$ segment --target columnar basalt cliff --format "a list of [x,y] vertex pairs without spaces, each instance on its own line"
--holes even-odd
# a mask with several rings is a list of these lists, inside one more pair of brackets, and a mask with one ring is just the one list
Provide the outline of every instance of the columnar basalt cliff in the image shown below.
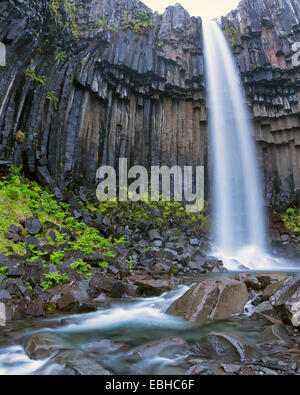
[[[154,13],[138,0],[95,0],[31,1],[11,0],[0,3],[0,42],[6,46],[6,67],[0,67],[0,157],[2,167],[11,163],[17,166],[22,162],[27,172],[37,176],[42,183],[47,184],[60,196],[65,188],[83,187],[94,192],[96,169],[102,164],[116,165],[118,157],[127,157],[131,164],[147,165],[209,165],[209,149],[201,18],[192,17],[179,5],[168,7],[163,15]],[[300,134],[300,97],[298,44],[300,40],[300,7],[297,0],[243,0],[236,10],[221,21],[239,61],[255,123],[255,133],[259,148],[261,164],[264,169],[267,200],[272,206],[295,200],[295,192],[300,186]]]

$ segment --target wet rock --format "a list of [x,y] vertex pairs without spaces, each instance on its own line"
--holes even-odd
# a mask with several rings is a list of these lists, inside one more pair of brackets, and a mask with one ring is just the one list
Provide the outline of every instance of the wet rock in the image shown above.
[[169,357],[173,356],[178,353],[182,353],[188,350],[188,346],[186,342],[182,339],[177,337],[165,339],[140,347],[133,352],[133,356],[138,359],[143,360],[149,358],[160,356],[161,357]]
[[25,309],[25,314],[32,317],[40,317],[45,315],[45,302],[39,297],[35,297],[27,306]]
[[42,360],[48,358],[57,352],[62,349],[62,345],[58,344],[58,340],[57,336],[47,333],[40,333],[32,335],[26,342],[25,345],[25,351],[29,358],[33,360]]
[[86,356],[86,354],[81,351],[67,351],[59,354],[54,360],[57,363],[62,365],[66,368],[74,371],[75,375],[85,376],[89,376],[89,375],[93,376],[111,375],[111,372],[107,370],[94,360]]
[[[2,327],[6,326],[6,308],[4,303],[0,302],[0,327]],[[1,290],[0,292],[1,294]]]
[[290,337],[285,327],[282,323],[277,323],[279,324],[274,324],[270,326],[269,326],[263,331],[262,335],[269,340],[276,341],[277,344],[279,344],[287,346],[292,346],[293,342]]
[[205,362],[203,362],[203,364],[193,366],[184,374],[187,376],[192,376],[196,375],[203,376],[212,376],[217,375],[216,370],[213,366],[209,366],[209,363]]
[[87,290],[80,288],[77,283],[76,285],[68,284],[64,284],[66,285],[56,287],[49,290],[48,293],[52,295],[50,301],[56,304],[59,310],[67,312],[78,313],[85,311],[94,311],[95,307],[92,309],[89,308],[85,309],[84,306],[88,306],[90,302],[90,298],[88,294]]
[[231,364],[226,364],[222,363],[221,366],[224,369],[225,373],[232,375],[238,374],[242,367],[241,365]]
[[244,282],[246,286],[248,289],[259,290],[263,287],[262,286],[256,275],[255,275],[251,273],[247,272],[245,273],[241,273],[234,276],[233,279],[235,280]]
[[114,354],[128,352],[130,348],[128,344],[126,342],[120,341],[114,341],[107,339],[102,339],[102,340],[95,342],[88,343],[81,346],[82,350],[88,353],[99,354],[97,355]]
[[244,283],[237,281],[224,278],[222,279],[207,279],[194,286],[184,295],[172,304],[167,313],[181,317],[186,320],[194,322],[198,324],[203,324],[213,320],[223,320],[228,318],[232,315],[242,313],[248,300],[248,294],[247,289]]
[[112,298],[122,298],[122,297],[126,292],[126,288],[124,284],[122,282],[118,281],[119,282],[116,282],[112,285],[111,292],[110,291]]
[[269,301],[265,301],[257,306],[253,309],[253,314],[261,314],[274,315],[275,313],[275,312],[270,302]]
[[31,236],[34,236],[40,233],[42,229],[42,226],[39,220],[33,217],[31,217],[27,219],[25,223],[25,227],[28,232]]
[[266,301],[268,301],[276,292],[280,290],[283,285],[284,281],[279,281],[272,284],[267,285],[267,286],[264,290],[261,295],[263,300]]
[[279,313],[282,320],[286,323],[290,323],[296,327],[300,327],[300,275],[287,279],[282,286],[270,299],[270,301],[274,309]]
[[268,285],[273,284],[284,281],[290,277],[287,274],[279,272],[280,273],[268,273],[260,272],[262,273],[258,273],[257,276],[258,279],[261,284],[261,289],[265,289]]
[[198,344],[192,348],[192,352],[197,355],[208,358],[230,363],[233,362],[247,362],[255,360],[258,358],[258,351],[252,345],[248,344],[241,340],[223,333],[212,332],[202,338]]
[[141,293],[146,296],[160,296],[162,293],[170,291],[174,289],[174,285],[170,279],[164,280],[163,279],[159,280],[150,279],[150,280],[146,279],[142,279],[134,282],[136,286],[140,288]]
[[227,269],[224,268],[223,263],[220,259],[213,257],[207,257],[204,264],[203,263],[203,268],[209,272],[227,272]]
[[109,293],[110,293],[114,282],[112,279],[108,278],[103,275],[99,274],[100,275],[96,274],[97,275],[93,275],[91,279],[90,278],[89,289],[88,291],[91,296],[95,298],[100,295],[103,291]]

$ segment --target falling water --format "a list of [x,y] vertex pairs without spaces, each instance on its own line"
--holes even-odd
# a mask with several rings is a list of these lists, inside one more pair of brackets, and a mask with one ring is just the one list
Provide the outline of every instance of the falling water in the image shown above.
[[246,105],[238,68],[230,47],[225,37],[216,22],[204,23],[204,41],[207,77],[209,117],[211,136],[214,186],[213,184],[214,208],[215,215],[214,222],[214,227],[217,249],[228,256],[237,256],[239,251],[244,251],[249,248],[264,251],[265,238],[264,213],[260,182],[252,130]]

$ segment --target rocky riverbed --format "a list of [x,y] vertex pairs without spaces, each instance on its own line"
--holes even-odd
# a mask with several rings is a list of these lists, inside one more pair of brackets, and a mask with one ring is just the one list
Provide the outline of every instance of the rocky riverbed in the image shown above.
[[[205,375],[220,374],[287,375],[300,373],[299,359],[300,351],[300,324],[299,305],[300,275],[290,275],[283,273],[228,273],[223,275],[217,274],[203,275],[195,280],[195,285],[181,285],[177,289],[155,297],[114,299],[108,298],[99,305],[99,311],[80,315],[52,315],[48,313],[46,318],[27,319],[10,323],[1,331],[0,342],[0,374],[69,374],[73,375],[98,374],[172,374]],[[230,297],[232,290],[234,297]]]

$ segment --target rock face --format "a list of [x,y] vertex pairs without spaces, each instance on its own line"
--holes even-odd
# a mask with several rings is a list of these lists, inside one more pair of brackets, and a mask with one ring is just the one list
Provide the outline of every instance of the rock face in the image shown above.
[[[0,66],[0,167],[23,162],[28,173],[34,173],[59,196],[64,189],[82,185],[95,193],[96,171],[101,164],[116,165],[119,156],[128,158],[130,165],[137,164],[149,167],[153,165],[203,165],[209,168],[209,151],[201,18],[191,17],[179,4],[167,8],[163,15],[154,14],[139,0],[91,0],[87,2],[81,0],[45,1],[4,0],[0,6],[0,42],[6,47],[6,67]],[[256,0],[251,2],[243,0],[238,9],[221,20],[224,30],[233,46],[240,66],[253,115],[261,165],[264,169],[267,200],[271,205],[279,205],[296,198],[294,191],[300,188],[299,167],[299,41],[299,4],[297,0]],[[146,23],[142,26],[138,23],[146,16]]]
[[248,294],[246,286],[243,282],[228,279],[224,278],[219,280],[213,279],[207,279],[191,288],[188,292],[172,304],[166,313],[179,316],[187,320],[201,325],[213,320],[223,320],[228,318],[234,314],[242,313],[248,300]]

